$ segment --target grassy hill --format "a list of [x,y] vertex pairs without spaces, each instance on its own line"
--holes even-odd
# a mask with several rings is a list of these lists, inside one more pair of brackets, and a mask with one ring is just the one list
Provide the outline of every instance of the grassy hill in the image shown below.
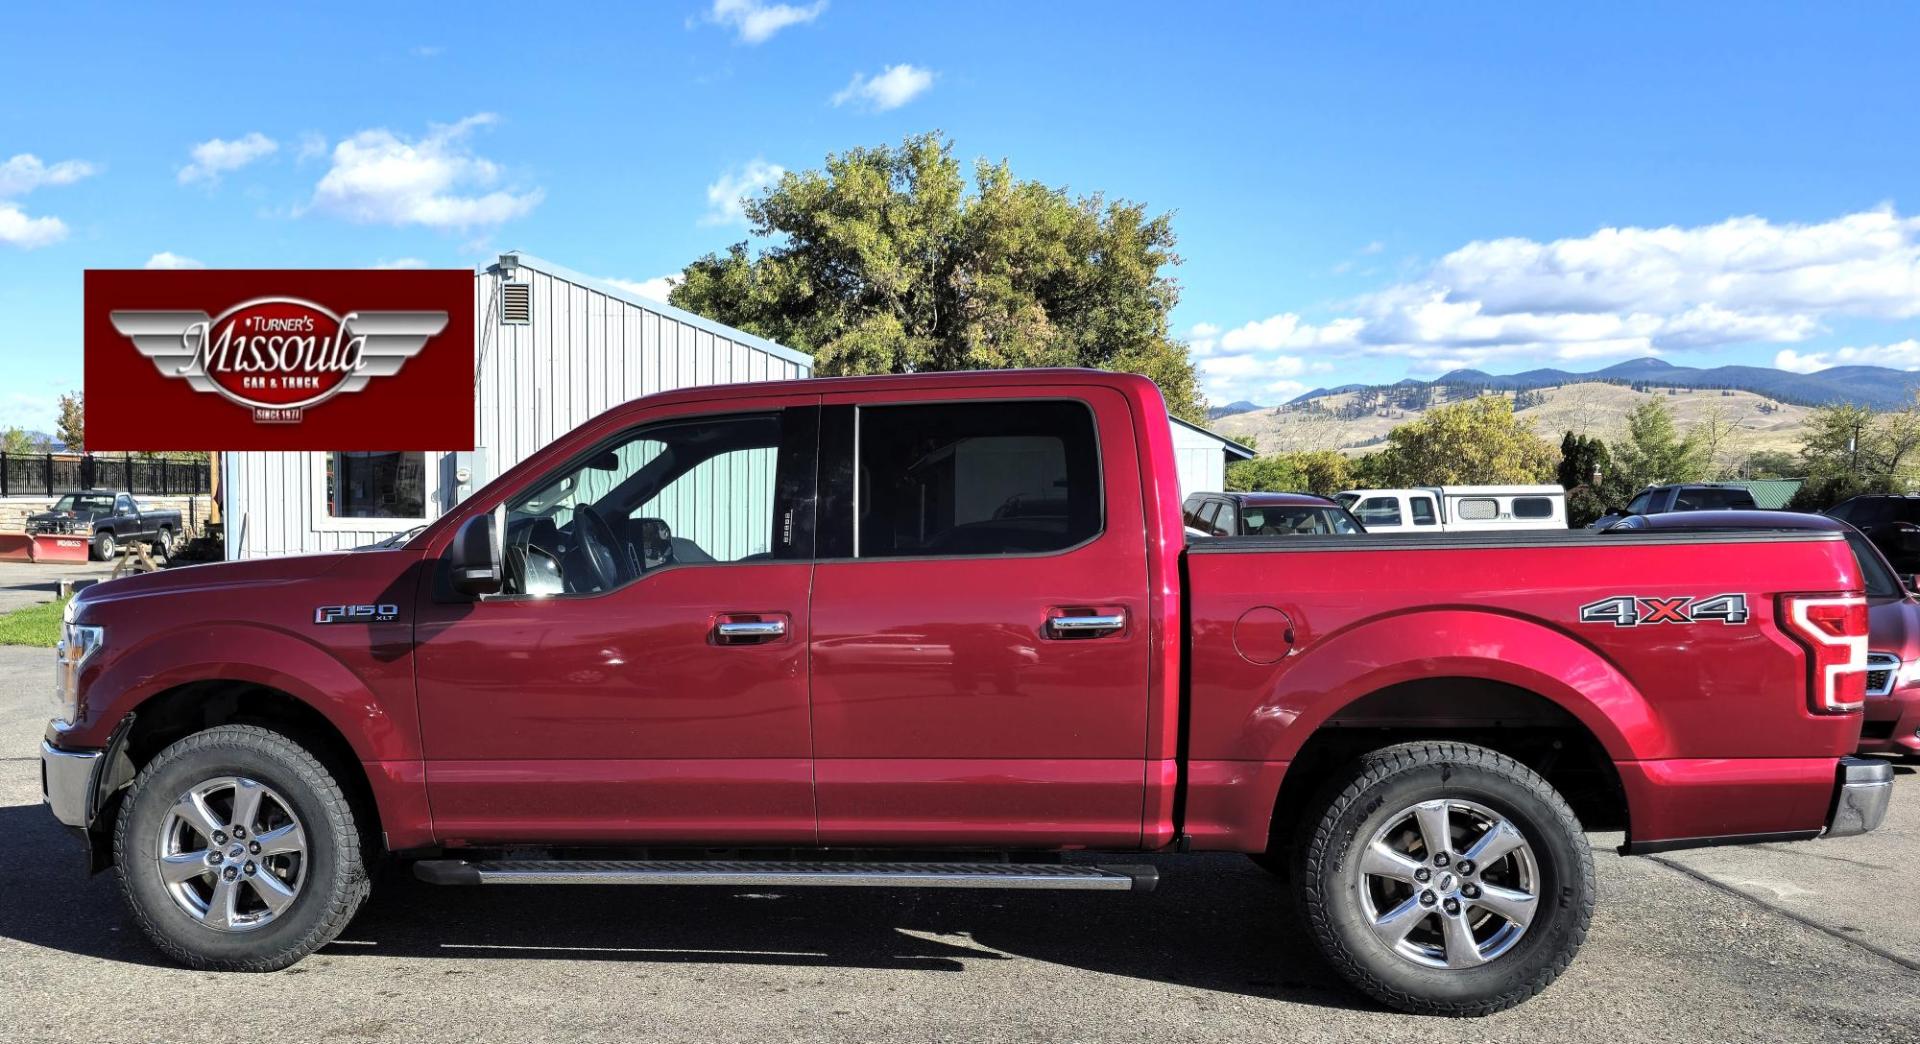
[[[1599,436],[1611,443],[1624,436],[1627,413],[1651,396],[1659,395],[1672,407],[1682,432],[1717,409],[1737,425],[1721,456],[1735,460],[1761,450],[1797,451],[1810,407],[1782,402],[1750,391],[1655,387],[1643,392],[1621,384],[1588,381],[1547,388],[1501,392],[1510,398],[1524,394],[1517,416],[1532,421],[1539,435],[1557,443],[1564,431]],[[1359,455],[1380,448],[1389,430],[1469,393],[1456,387],[1361,388],[1298,401],[1276,408],[1260,408],[1220,416],[1210,426],[1226,435],[1255,435],[1260,452],[1335,449]]]

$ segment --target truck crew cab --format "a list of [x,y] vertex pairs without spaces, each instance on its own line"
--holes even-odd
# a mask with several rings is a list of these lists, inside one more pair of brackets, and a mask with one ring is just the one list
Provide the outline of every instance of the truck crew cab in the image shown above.
[[1879,824],[1890,789],[1889,767],[1857,760],[1867,624],[1859,567],[1837,533],[1588,534],[1185,538],[1169,422],[1156,387],[1132,375],[1045,370],[823,380],[681,390],[620,405],[515,466],[402,547],[189,568],[101,583],[68,605],[57,708],[42,748],[46,802],[88,840],[95,868],[114,865],[133,916],[162,951],[193,967],[253,971],[287,966],[335,937],[362,904],[376,857],[407,858],[425,880],[450,884],[857,884],[1134,890],[1155,880],[1140,853],[1242,851],[1287,871],[1286,895],[1327,958],[1360,989],[1406,1010],[1473,1015],[1516,1005],[1554,980],[1583,940],[1595,894],[1586,826],[1627,830],[1627,851],[1856,834]]

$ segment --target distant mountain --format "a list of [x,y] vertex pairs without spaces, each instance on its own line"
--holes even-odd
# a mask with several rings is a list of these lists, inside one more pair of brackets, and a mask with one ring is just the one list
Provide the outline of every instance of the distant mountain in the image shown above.
[[[1846,403],[1878,409],[1894,409],[1912,402],[1914,389],[1920,388],[1920,373],[1870,366],[1846,366],[1804,374],[1767,367],[1731,365],[1704,369],[1674,365],[1655,358],[1642,358],[1616,364],[1590,373],[1578,373],[1552,368],[1537,369],[1510,375],[1493,375],[1477,369],[1454,370],[1430,382],[1400,382],[1440,387],[1521,390],[1595,381],[1618,384],[1748,391],[1783,402],[1807,406]],[[1316,390],[1293,400],[1297,401],[1358,390],[1359,386],[1344,386],[1338,389]]]
[[1268,408],[1249,400],[1238,400],[1223,406],[1213,407],[1208,410],[1209,420],[1233,414],[1248,412]]

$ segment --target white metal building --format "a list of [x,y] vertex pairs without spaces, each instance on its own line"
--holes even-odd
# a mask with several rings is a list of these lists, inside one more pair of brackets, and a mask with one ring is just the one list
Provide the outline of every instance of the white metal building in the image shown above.
[[1173,442],[1182,498],[1197,492],[1222,492],[1225,488],[1224,470],[1228,460],[1249,460],[1255,456],[1254,451],[1241,444],[1207,429],[1173,417],[1172,422]]
[[[488,480],[581,423],[617,404],[654,392],[700,385],[810,377],[813,363],[808,355],[626,291],[530,255],[514,251],[475,275],[476,450],[457,453],[242,452],[225,454],[222,474],[228,559],[337,550],[365,545],[429,522]],[[464,467],[469,481],[455,480]]]

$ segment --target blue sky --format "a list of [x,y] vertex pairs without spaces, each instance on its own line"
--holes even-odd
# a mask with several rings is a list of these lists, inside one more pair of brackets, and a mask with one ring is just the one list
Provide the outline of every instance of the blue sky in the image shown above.
[[689,0],[611,7],[332,5],[324,17],[255,6],[79,10],[71,5],[22,8],[10,16],[9,95],[0,117],[0,425],[51,426],[56,392],[79,385],[82,270],[170,263],[230,267],[474,266],[505,248],[523,248],[585,272],[644,285],[746,235],[728,200],[778,169],[816,166],[826,153],[939,127],[965,157],[1007,158],[1020,176],[1173,210],[1182,258],[1176,330],[1193,343],[1211,396],[1276,401],[1312,385],[1432,375],[1459,364],[1507,372],[1544,364],[1586,369],[1649,353],[1683,364],[1760,363],[1807,369],[1853,361],[1920,368],[1920,149],[1911,66],[1920,13],[1899,5],[1612,5],[1593,9],[1397,4],[1303,10],[1274,5],[766,3],[762,0]]

